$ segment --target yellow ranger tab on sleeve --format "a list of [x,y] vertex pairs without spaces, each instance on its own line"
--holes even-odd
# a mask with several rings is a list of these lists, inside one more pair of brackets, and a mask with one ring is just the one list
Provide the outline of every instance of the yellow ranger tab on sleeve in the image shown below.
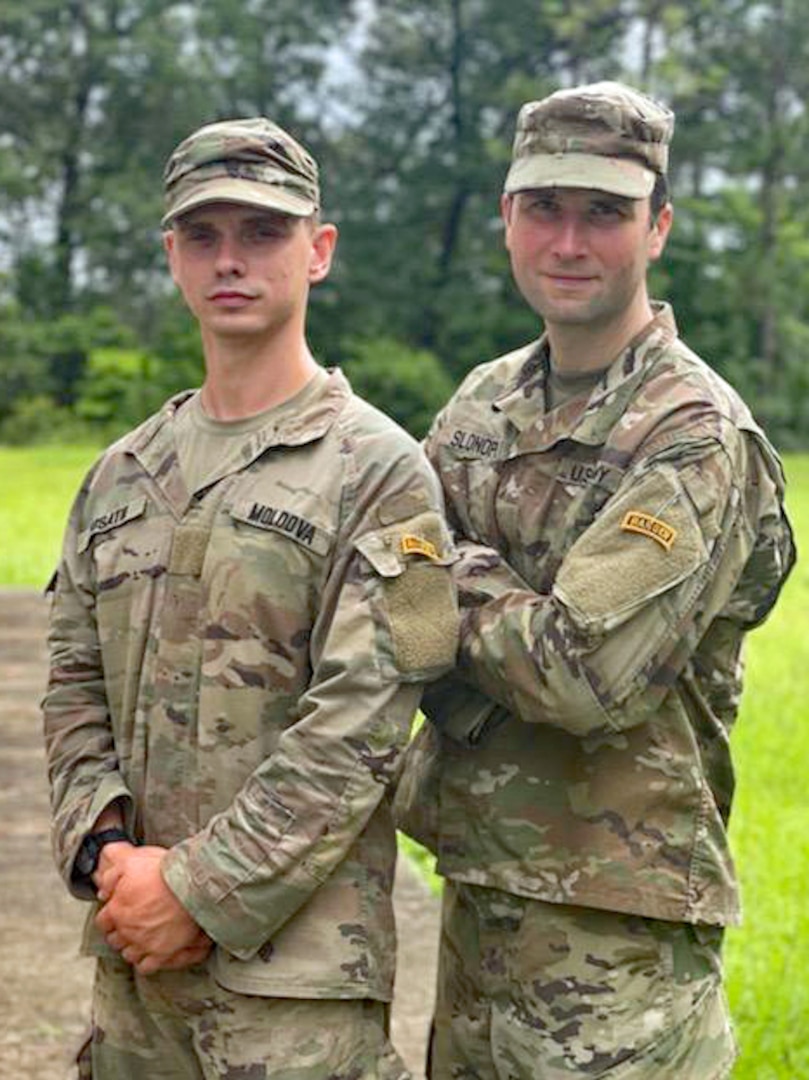
[[621,523],[620,528],[625,531],[631,532],[648,537],[662,546],[666,551],[670,551],[677,537],[677,529],[651,514],[643,511],[635,510],[630,510],[625,515]]
[[409,533],[401,536],[400,547],[403,554],[417,554],[425,556],[434,561],[439,561],[440,557],[435,545],[430,541]]

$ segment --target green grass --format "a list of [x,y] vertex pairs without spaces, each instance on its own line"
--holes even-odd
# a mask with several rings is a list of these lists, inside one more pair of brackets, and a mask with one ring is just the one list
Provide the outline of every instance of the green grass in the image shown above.
[[731,825],[731,839],[741,881],[745,919],[742,927],[729,931],[726,952],[728,990],[742,1052],[733,1080],[799,1080],[809,1078],[809,781],[809,704],[806,697],[809,686],[809,457],[788,457],[788,505],[799,548],[799,560],[770,620],[749,638],[747,680],[740,718],[732,738],[738,784]]
[[[726,950],[727,986],[742,1052],[733,1080],[809,1080],[809,848],[809,706],[804,698],[809,676],[809,455],[787,458],[790,513],[805,562],[799,562],[772,618],[749,638],[747,682],[741,717],[732,737],[738,782],[731,834],[742,885],[745,916],[743,927],[729,931]],[[0,447],[0,586],[43,587],[55,565],[66,515],[78,484],[98,451],[87,447],[16,449]],[[423,853],[408,843],[406,847],[429,878],[432,866]]]
[[98,447],[62,447],[49,445],[32,448],[0,447],[0,585],[43,588],[55,568],[59,553],[62,535],[68,512],[83,476],[98,454]]

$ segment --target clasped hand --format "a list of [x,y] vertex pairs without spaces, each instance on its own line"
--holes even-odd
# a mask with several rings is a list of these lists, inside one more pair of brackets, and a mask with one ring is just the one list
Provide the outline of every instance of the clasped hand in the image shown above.
[[160,869],[167,850],[156,846],[137,847],[125,842],[105,845],[93,878],[102,907],[95,921],[109,945],[141,974],[149,975],[159,971],[181,969],[200,962],[210,953],[213,943],[165,883]]

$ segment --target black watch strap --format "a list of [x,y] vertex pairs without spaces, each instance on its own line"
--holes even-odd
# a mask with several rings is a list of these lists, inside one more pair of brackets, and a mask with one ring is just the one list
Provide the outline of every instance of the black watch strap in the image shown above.
[[131,843],[130,835],[121,827],[112,827],[87,835],[81,845],[77,859],[77,869],[82,876],[89,879],[95,872],[103,847],[110,843],[125,841]]
[[126,830],[120,827],[111,827],[92,834],[91,835],[100,853],[101,848],[109,843],[116,842],[131,842],[129,835]]

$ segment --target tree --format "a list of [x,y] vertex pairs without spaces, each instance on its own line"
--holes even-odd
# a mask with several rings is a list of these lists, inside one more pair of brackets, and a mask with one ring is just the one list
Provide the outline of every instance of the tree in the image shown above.
[[677,218],[667,258],[671,294],[689,341],[736,384],[754,404],[758,415],[783,442],[789,431],[806,430],[805,352],[809,335],[809,300],[807,296],[807,101],[808,97],[806,7],[795,0],[769,0],[752,6],[740,0],[700,0],[696,3],[655,3],[655,18],[665,21],[669,33],[649,69],[650,79],[657,81],[677,112],[673,175]]
[[809,97],[809,13],[801,0],[515,0],[505,7],[495,0],[217,0],[4,0],[0,31],[0,300],[4,353],[0,420],[17,400],[44,394],[73,408],[90,352],[103,348],[139,349],[150,356],[197,357],[165,269],[159,234],[163,164],[174,145],[199,123],[264,111],[302,137],[321,163],[325,213],[341,225],[339,256],[331,276],[312,296],[310,332],[318,357],[337,364],[358,356],[374,368],[377,347],[430,352],[456,381],[470,366],[535,336],[538,323],[513,286],[500,234],[498,203],[519,105],[560,86],[603,78],[623,78],[671,103],[678,115],[671,170],[677,218],[665,257],[653,273],[656,294],[672,301],[688,341],[755,400],[759,415],[777,432],[805,439],[809,334],[809,161],[806,102]]
[[[80,307],[82,294],[106,278],[107,257],[115,245],[103,244],[96,259],[98,239],[116,235],[115,210],[120,211],[125,190],[131,204],[137,204],[139,170],[130,173],[126,168],[136,155],[149,160],[152,143],[138,140],[138,120],[146,111],[153,49],[165,49],[172,39],[168,17],[172,6],[162,0],[35,0],[13,3],[0,26],[0,113],[4,118],[0,169],[7,181],[2,209],[8,225],[5,236],[15,274],[15,294],[24,309],[47,318]],[[147,112],[145,130],[166,131],[165,102]],[[120,224],[132,248],[133,231],[128,217]]]
[[[22,325],[14,340],[25,341],[29,322],[54,332],[68,313],[79,319],[103,305],[115,311],[123,338],[131,328],[146,346],[152,345],[172,291],[165,269],[159,234],[164,162],[178,141],[200,124],[239,112],[269,111],[294,127],[319,132],[321,117],[307,105],[319,96],[318,82],[326,66],[326,43],[349,16],[350,4],[329,0],[308,4],[229,4],[213,0],[197,5],[168,0],[6,0],[0,30],[0,249],[9,271],[3,283],[10,310]],[[71,400],[88,358],[55,332],[49,336],[47,366],[55,376],[58,399]],[[5,360],[14,369],[34,371],[30,350]],[[88,349],[105,343],[82,339]]]
[[366,41],[359,57],[360,83],[352,100],[357,119],[339,145],[338,188],[345,260],[340,267],[340,320],[375,335],[392,333],[414,345],[437,351],[455,375],[506,343],[534,333],[534,321],[515,300],[498,236],[498,200],[508,159],[517,107],[526,98],[541,96],[575,72],[595,77],[607,71],[609,46],[623,33],[621,6],[596,0],[583,10],[569,3],[514,0],[506,12],[490,0],[390,0],[374,7]]
[[218,118],[262,114],[298,131],[303,136],[307,130],[320,137],[327,104],[323,83],[332,43],[340,41],[353,21],[355,5],[349,0],[275,0],[271,5],[262,0],[241,0],[237,3],[220,0],[199,0],[194,9],[194,37],[198,59],[208,73],[211,84],[211,100]]

